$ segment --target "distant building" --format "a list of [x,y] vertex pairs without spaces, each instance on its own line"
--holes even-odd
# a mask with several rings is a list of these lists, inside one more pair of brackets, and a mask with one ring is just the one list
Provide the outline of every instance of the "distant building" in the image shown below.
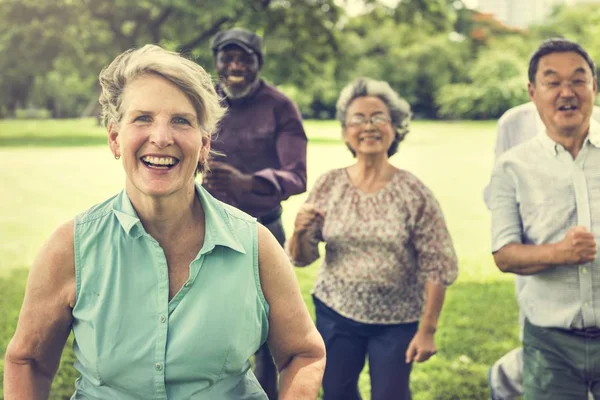
[[541,23],[550,13],[555,5],[565,4],[570,5],[574,4],[593,3],[600,3],[600,0],[479,0],[479,4],[478,9],[483,12],[490,13],[494,15],[496,19],[508,26],[523,28],[536,23]]

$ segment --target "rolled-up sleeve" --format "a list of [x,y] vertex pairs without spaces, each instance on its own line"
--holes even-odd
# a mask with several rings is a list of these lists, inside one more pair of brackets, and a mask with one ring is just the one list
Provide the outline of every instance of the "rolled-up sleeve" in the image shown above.
[[423,187],[422,198],[422,203],[418,210],[414,224],[412,240],[417,253],[420,274],[425,275],[426,279],[435,283],[447,286],[451,284],[457,279],[458,273],[457,257],[452,242],[441,208],[431,192],[426,188]]
[[510,164],[505,161],[501,161],[495,167],[492,174],[490,185],[490,194],[489,205],[492,217],[491,228],[491,234],[492,242],[491,251],[493,253],[510,243],[522,243],[522,221],[520,216],[517,195],[517,190],[516,179],[510,168]]
[[276,118],[277,130],[276,134],[275,147],[280,166],[279,168],[267,168],[256,172],[254,176],[267,180],[273,185],[276,191],[276,196],[279,201],[285,200],[291,196],[305,192],[307,179],[306,166],[307,139],[300,115],[294,104],[289,100],[281,103],[275,112]]

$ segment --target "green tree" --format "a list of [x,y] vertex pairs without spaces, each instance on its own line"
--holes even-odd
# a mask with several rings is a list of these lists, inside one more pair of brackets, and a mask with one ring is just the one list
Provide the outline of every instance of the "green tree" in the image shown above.
[[532,32],[540,40],[560,36],[580,43],[590,54],[595,59],[596,63],[600,62],[600,7],[596,4],[580,4],[568,7],[564,6],[554,8],[553,12],[544,24],[538,25],[531,28]]
[[520,57],[510,54],[489,50],[480,54],[469,73],[469,83],[461,83],[449,85],[441,88],[436,99],[439,109],[439,116],[454,119],[482,119],[497,118],[508,109],[528,101],[527,89],[526,64]]
[[[3,95],[0,102],[10,113],[36,99],[46,99],[44,103],[58,105],[66,96],[43,92],[44,88],[56,90],[56,85],[39,83],[53,80],[46,74],[57,68],[64,76],[67,63],[71,68],[69,76],[80,75],[80,82],[88,82],[88,77],[97,75],[100,69],[119,53],[129,48],[149,43],[159,43],[171,49],[188,52],[204,66],[212,65],[212,55],[209,48],[209,40],[217,31],[238,25],[257,30],[264,35],[269,49],[273,48],[273,60],[284,60],[274,67],[269,60],[265,65],[266,75],[272,74],[274,82],[289,78],[295,83],[307,81],[313,73],[318,73],[320,62],[332,56],[337,41],[333,32],[339,11],[332,0],[251,0],[242,2],[235,0],[206,0],[200,5],[192,0],[144,0],[133,2],[126,0],[50,0],[43,2],[28,0],[0,0],[0,66],[3,72],[0,84]],[[94,103],[96,95],[91,89],[88,99]],[[80,109],[75,108],[62,104],[60,109]],[[278,40],[286,44],[278,49]],[[55,66],[55,61],[60,58],[61,64]],[[33,97],[34,85],[37,93]]]
[[[341,61],[346,68],[341,69],[338,76],[343,83],[360,76],[366,76],[387,81],[410,103],[415,113],[422,116],[435,117],[437,106],[434,100],[439,88],[465,79],[464,67],[469,57],[468,48],[458,35],[453,34],[454,11],[450,8],[443,22],[416,25],[415,19],[423,18],[416,10],[401,17],[398,9],[377,6],[367,14],[350,19],[342,31],[343,39],[344,57]],[[445,31],[439,31],[440,26],[444,27]]]
[[0,72],[0,106],[4,107],[10,115],[16,108],[26,106],[29,99],[29,93],[34,85],[36,76],[43,74],[51,69],[55,59],[62,53],[72,53],[78,45],[76,39],[77,15],[73,8],[68,7],[65,1],[59,0],[48,0],[44,2],[29,0],[16,1],[10,0],[1,0],[0,5]]

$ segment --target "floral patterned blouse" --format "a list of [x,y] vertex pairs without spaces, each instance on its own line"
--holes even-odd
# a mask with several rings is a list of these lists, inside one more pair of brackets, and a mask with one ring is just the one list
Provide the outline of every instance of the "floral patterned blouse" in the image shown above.
[[[306,200],[325,212],[325,218],[314,224],[310,234],[312,249],[310,263],[319,258],[318,242],[326,241],[326,253],[312,294],[341,315],[359,322],[377,324],[397,324],[417,321],[422,313],[425,281],[429,280],[447,286],[456,280],[458,271],[456,255],[440,208],[431,191],[419,180],[407,171],[398,170],[384,187],[371,195],[354,186],[345,169],[337,169],[320,176]],[[306,265],[294,260],[294,265]]]

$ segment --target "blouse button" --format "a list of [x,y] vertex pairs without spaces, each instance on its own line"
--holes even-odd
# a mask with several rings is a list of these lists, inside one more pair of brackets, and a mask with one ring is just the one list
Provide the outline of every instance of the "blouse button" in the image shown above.
[[156,370],[158,371],[162,371],[162,365],[160,363],[156,363],[155,366]]
[[165,323],[166,321],[166,317],[163,315],[161,315],[159,319],[160,321],[160,323]]

